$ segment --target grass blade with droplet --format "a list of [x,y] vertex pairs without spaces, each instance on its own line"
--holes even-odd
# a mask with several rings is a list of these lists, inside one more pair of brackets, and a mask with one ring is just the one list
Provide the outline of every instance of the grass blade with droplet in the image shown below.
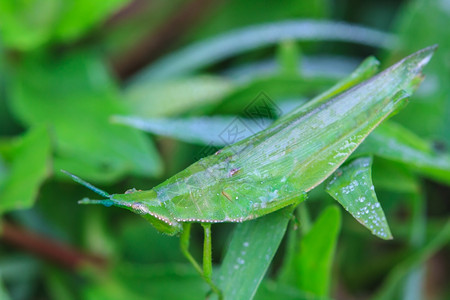
[[375,235],[384,239],[391,239],[392,237],[386,218],[380,204],[377,199],[371,177],[372,157],[362,157],[354,160],[347,165],[340,168],[331,176],[326,188],[327,192],[335,199],[357,220],[367,228]]

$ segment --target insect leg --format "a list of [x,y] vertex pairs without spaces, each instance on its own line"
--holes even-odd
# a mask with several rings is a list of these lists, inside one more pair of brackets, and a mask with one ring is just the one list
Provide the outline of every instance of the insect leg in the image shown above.
[[212,291],[218,295],[219,299],[222,299],[222,295],[220,289],[213,283],[212,278],[212,260],[211,229],[211,223],[201,223],[204,230],[204,238],[203,261],[203,276],[205,280],[210,286]]
[[180,247],[183,254],[191,263],[198,272],[199,272],[202,277],[203,275],[203,271],[199,264],[197,262],[192,256],[189,251],[191,223],[183,223],[183,229],[180,238]]
[[211,246],[211,230],[210,228],[211,224],[202,224],[205,230],[204,256],[203,261],[203,270],[197,262],[193,257],[189,251],[190,237],[191,223],[183,223],[183,230],[180,237],[180,247],[183,254],[190,262],[205,281],[210,287],[212,291],[218,295],[219,300],[223,299],[222,298],[221,292],[215,285],[212,281],[212,269]]

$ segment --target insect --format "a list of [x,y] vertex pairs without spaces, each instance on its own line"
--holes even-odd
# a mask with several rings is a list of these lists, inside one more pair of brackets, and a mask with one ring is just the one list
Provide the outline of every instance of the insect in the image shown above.
[[[183,252],[216,292],[221,293],[211,280],[211,257],[210,230],[211,223],[232,222],[241,222],[257,218],[290,205],[295,205],[306,199],[306,193],[324,181],[345,161],[372,130],[382,121],[405,105],[408,94],[411,90],[423,67],[431,57],[435,47],[429,47],[407,57],[383,72],[337,96],[333,97],[339,91],[335,89],[319,96],[280,119],[266,129],[248,138],[224,148],[215,154],[202,159],[150,190],[144,191],[131,190],[123,194],[109,194],[72,175],[74,180],[84,185],[107,199],[101,200],[82,199],[79,203],[113,205],[127,209],[143,216],[158,230],[169,235],[181,234],[181,245]],[[188,252],[190,227],[191,223],[201,223],[205,231],[205,254],[203,271]]]

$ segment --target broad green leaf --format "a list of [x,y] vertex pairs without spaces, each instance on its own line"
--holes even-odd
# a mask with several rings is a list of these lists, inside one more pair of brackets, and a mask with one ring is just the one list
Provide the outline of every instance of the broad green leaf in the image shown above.
[[228,248],[227,252],[220,269],[216,275],[216,281],[219,287],[222,291],[225,299],[252,299],[254,296],[274,256],[285,233],[288,223],[292,216],[293,207],[291,206],[262,218],[237,225]]
[[334,206],[328,206],[321,214],[307,233],[300,239],[299,253],[295,256],[292,276],[294,285],[299,289],[317,296],[328,296],[330,288],[332,266],[339,233],[341,226],[341,213],[338,207]]
[[176,76],[187,74],[222,60],[250,50],[259,48],[277,43],[284,40],[304,40],[317,41],[321,40],[342,41],[358,43],[378,47],[383,47],[387,48],[391,47],[394,39],[391,35],[376,30],[354,25],[324,21],[307,20],[305,21],[285,21],[271,24],[257,25],[237,30],[203,41],[193,44],[158,61],[135,77],[131,83],[134,84],[140,82],[158,79],[164,79]]
[[[57,25],[51,29],[54,29],[53,35],[55,40],[70,41],[80,37],[91,28],[99,25],[109,16],[130,0],[115,0],[101,1],[79,0],[60,0],[61,10],[63,14],[58,20]],[[42,2],[42,0],[37,1]]]
[[357,155],[366,154],[372,154],[387,159],[402,163],[422,174],[439,181],[450,184],[450,155],[447,153],[438,152],[434,150],[431,144],[423,140],[407,129],[399,125],[392,122],[386,122],[374,131],[361,146],[357,151]]
[[347,165],[340,168],[331,176],[326,188],[327,192],[335,199],[357,220],[367,228],[375,235],[384,239],[392,239],[392,235],[383,211],[380,204],[377,199],[372,181],[371,169],[372,165],[372,157],[361,157],[352,161]]
[[424,246],[410,254],[408,257],[396,265],[388,275],[375,295],[372,299],[377,300],[382,300],[395,299],[401,280],[405,278],[411,270],[427,261],[435,253],[450,243],[450,221],[447,221],[441,230],[427,242],[426,242]]
[[0,214],[4,213],[10,210],[29,208],[33,205],[40,186],[45,179],[49,174],[51,165],[50,158],[51,151],[50,146],[50,138],[45,127],[41,126],[30,130],[27,134],[22,137],[12,149],[11,157],[9,162],[9,166],[6,175],[0,183]]
[[122,5],[128,0],[93,1],[83,0],[20,0],[16,1],[0,1],[0,19],[3,21],[0,23],[1,39],[7,47],[13,48],[26,51],[34,49],[54,41],[70,41],[80,37],[84,33],[103,20],[111,13],[121,5]]
[[26,125],[48,124],[53,134],[56,147],[55,168],[60,175],[59,169],[67,169],[96,181],[106,181],[113,180],[128,173],[144,176],[152,176],[159,175],[162,170],[162,165],[157,152],[149,139],[142,133],[132,129],[110,123],[110,115],[127,113],[125,105],[120,100],[118,92],[107,72],[105,67],[96,56],[91,53],[80,53],[76,55],[69,55],[58,60],[45,58],[31,57],[24,60],[18,69],[10,95],[10,104],[16,116]]
[[1,40],[6,47],[16,48],[21,50],[32,49],[45,43],[50,39],[53,26],[55,26],[59,11],[60,0],[52,0],[44,1],[35,0],[31,1],[0,1],[0,19],[2,20],[0,24]]
[[164,117],[184,113],[200,106],[207,105],[215,105],[226,95],[235,88],[235,84],[230,81],[220,77],[207,76],[194,77],[159,83],[142,84],[134,85],[125,90],[125,96],[128,100],[133,114],[144,117]]

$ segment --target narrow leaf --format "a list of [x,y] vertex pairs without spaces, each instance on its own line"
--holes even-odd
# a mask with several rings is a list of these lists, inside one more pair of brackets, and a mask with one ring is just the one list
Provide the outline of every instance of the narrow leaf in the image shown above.
[[272,280],[264,280],[261,285],[255,297],[256,300],[271,300],[275,299],[292,300],[331,300],[331,298],[320,296],[316,296],[310,293],[305,291],[301,291],[293,286],[271,281]]
[[224,295],[224,299],[252,299],[268,268],[275,254],[284,235],[294,207],[291,206],[277,212],[270,214],[265,217],[237,225],[232,237],[228,250],[217,275],[216,280]]
[[208,105],[214,105],[235,88],[234,84],[230,81],[220,77],[208,76],[200,76],[175,80],[159,83],[133,85],[125,90],[125,96],[128,100],[133,114],[143,117],[160,117],[171,116],[187,112],[199,106]]
[[357,220],[372,232],[372,234],[384,239],[391,239],[392,236],[383,211],[380,204],[377,199],[371,177],[372,158],[368,157],[363,157],[354,160],[349,164],[338,169],[330,179],[326,187],[326,191],[335,199]]
[[[273,121],[269,119],[253,120],[237,116],[225,116],[178,118],[142,118],[138,116],[147,114],[143,113],[135,116],[115,116],[112,122],[128,125],[151,133],[181,140],[190,143],[219,146],[227,146],[227,140],[223,138],[223,134],[232,123],[237,120],[242,123],[247,130],[242,131],[240,135],[241,139],[246,138],[262,130]],[[357,84],[373,75],[378,69],[379,63],[375,58],[369,57],[361,63],[359,67],[347,77],[340,81],[318,97],[325,100],[330,98]],[[249,92],[244,94],[235,91],[232,96],[228,97],[233,101],[227,101],[228,105],[232,102],[238,102],[242,107],[242,102],[249,101],[244,99],[252,99]],[[223,111],[223,106],[218,111]],[[280,123],[283,119],[276,121]],[[180,92],[179,97],[183,97]],[[153,108],[153,105],[148,106]],[[160,100],[165,98],[158,98]]]
[[338,207],[334,206],[330,206],[323,211],[310,230],[301,240],[299,252],[294,261],[294,281],[296,287],[303,291],[309,292],[317,296],[327,296],[330,288],[331,274],[331,270],[338,237],[341,225],[341,213]]
[[393,36],[382,32],[364,27],[341,23],[325,21],[309,20],[303,21],[287,21],[269,24],[257,25],[234,31],[191,45],[160,60],[133,78],[132,84],[139,82],[157,79],[164,79],[189,73],[207,66],[227,58],[250,50],[277,43],[284,40],[310,40],[317,41],[322,40],[343,41],[363,44],[378,47],[382,47],[387,48],[391,47],[394,40]]
[[161,118],[149,119],[137,117],[116,116],[111,120],[116,123],[123,124],[158,135],[174,138],[186,142],[204,145],[227,146],[227,140],[223,138],[223,134],[231,124],[237,120],[243,124],[248,130],[243,131],[236,142],[248,137],[264,128],[258,124],[269,124],[273,121],[269,119],[261,119],[257,122],[254,120],[234,116],[193,117],[187,118]]
[[366,154],[373,154],[391,160],[403,163],[409,167],[416,170],[420,173],[439,181],[450,184],[450,155],[447,153],[440,153],[434,150],[431,144],[417,136],[407,129],[398,124],[391,122],[386,122],[374,131],[357,151],[357,155]]

